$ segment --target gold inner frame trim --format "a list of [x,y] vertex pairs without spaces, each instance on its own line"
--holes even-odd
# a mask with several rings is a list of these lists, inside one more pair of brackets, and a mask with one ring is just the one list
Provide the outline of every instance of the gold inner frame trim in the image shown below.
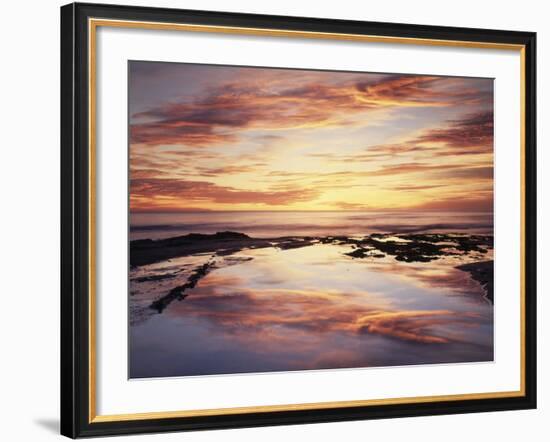
[[[250,413],[325,409],[434,402],[522,397],[525,395],[525,194],[525,46],[518,44],[503,44],[499,43],[367,35],[240,27],[133,21],[89,18],[88,23],[88,47],[89,139],[89,233],[89,364],[88,370],[89,378],[89,406],[88,419],[90,423],[223,415],[234,415]],[[508,391],[394,398],[293,404],[171,411],[104,415],[96,415],[96,286],[95,282],[96,270],[96,200],[96,40],[97,30],[99,26],[106,27],[215,33],[277,37],[283,37],[381,43],[505,50],[518,51],[520,55],[520,156],[521,178],[520,188],[521,198],[520,282],[520,389],[516,391]]]

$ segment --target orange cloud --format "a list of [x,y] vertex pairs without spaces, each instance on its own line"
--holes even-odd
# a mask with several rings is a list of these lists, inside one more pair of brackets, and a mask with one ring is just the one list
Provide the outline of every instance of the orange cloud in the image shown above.
[[[142,210],[183,210],[188,207],[221,210],[285,209],[290,210],[353,210],[368,207],[374,209],[435,206],[480,207],[481,191],[491,191],[492,173],[492,80],[413,75],[395,75],[275,69],[177,65],[170,64],[167,87],[155,79],[163,70],[149,70],[152,92],[130,91],[131,109],[139,109],[130,116],[131,208]],[[141,97],[132,104],[133,95]]]
[[[170,103],[132,115],[131,136],[132,143],[149,145],[178,144],[197,146],[235,142],[239,131],[248,128],[275,129],[314,126],[319,124],[338,125],[348,124],[347,118],[353,114],[371,109],[390,107],[422,106],[427,107],[452,105],[475,96],[479,99],[479,91],[450,92],[435,86],[450,83],[446,77],[402,75],[387,77],[376,82],[362,81],[341,84],[313,83],[269,92],[269,80],[264,84],[223,84],[209,91],[208,95],[198,97],[193,101]],[[288,77],[290,83],[292,74],[285,73]]]
[[258,191],[237,189],[226,186],[220,186],[213,183],[202,181],[193,181],[173,179],[153,178],[135,178],[130,181],[131,205],[131,210],[146,208],[151,203],[151,199],[172,197],[193,203],[207,202],[228,203],[242,203],[263,204],[275,206],[288,204],[292,202],[305,201],[315,198],[319,193],[314,189],[304,188],[297,188],[282,190],[276,190]]
[[470,99],[474,98],[471,90],[467,90],[451,93],[436,87],[449,81],[444,77],[409,75],[394,75],[374,83],[368,81],[359,83],[355,86],[362,93],[361,98],[362,101],[376,105],[384,104],[388,105],[411,106],[447,106],[456,102],[457,99]]

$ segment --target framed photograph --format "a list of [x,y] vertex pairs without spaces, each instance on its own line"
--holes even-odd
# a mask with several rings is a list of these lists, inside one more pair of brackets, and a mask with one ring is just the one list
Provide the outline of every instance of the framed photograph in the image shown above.
[[73,437],[289,424],[536,408],[536,318],[535,33],[89,4],[72,4],[61,7],[61,433]]

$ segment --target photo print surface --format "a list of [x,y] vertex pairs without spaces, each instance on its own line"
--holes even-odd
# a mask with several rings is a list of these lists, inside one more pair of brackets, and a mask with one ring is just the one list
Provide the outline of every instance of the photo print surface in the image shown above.
[[129,378],[141,378],[493,361],[493,79],[209,65],[139,61],[129,61],[129,89]]

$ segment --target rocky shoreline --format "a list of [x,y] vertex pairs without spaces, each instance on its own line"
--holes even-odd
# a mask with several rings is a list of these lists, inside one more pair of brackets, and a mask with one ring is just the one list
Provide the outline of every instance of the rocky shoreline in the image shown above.
[[318,243],[327,244],[350,245],[355,249],[347,254],[353,258],[359,258],[393,256],[397,261],[412,262],[427,262],[447,256],[466,255],[473,252],[485,254],[493,247],[493,237],[489,235],[441,234],[383,234],[375,233],[361,238],[344,236],[310,237],[312,236],[265,238],[253,238],[243,233],[227,231],[213,234],[193,234],[156,240],[147,239],[130,241],[130,266],[136,267],[162,261],[173,258],[198,254],[214,254],[218,256],[227,256],[245,249],[273,247],[284,250],[309,246]]
[[208,262],[194,269],[194,270],[188,278],[185,284],[172,288],[168,294],[152,302],[150,308],[156,310],[160,313],[173,301],[177,299],[182,300],[188,295],[184,292],[189,289],[193,289],[195,287],[199,280],[206,276],[212,268],[214,263],[211,259]]
[[[227,231],[213,234],[193,234],[157,240],[138,240],[130,242],[130,263],[133,268],[179,257],[201,254],[211,255],[207,262],[195,268],[184,284],[174,287],[165,295],[152,302],[150,308],[161,312],[174,300],[183,299],[187,296],[185,292],[195,287],[199,280],[208,274],[214,267],[216,257],[226,257],[246,249],[255,249],[272,247],[284,250],[311,246],[317,244],[351,245],[352,250],[344,254],[353,259],[375,259],[391,257],[398,261],[410,263],[428,262],[450,256],[474,257],[478,259],[493,248],[493,237],[489,235],[443,234],[384,234],[376,233],[362,237],[336,236],[314,237],[307,236],[299,237],[253,238],[243,233]],[[466,272],[483,287],[487,298],[493,303],[493,261],[483,260],[456,266],[460,270]],[[153,276],[142,278],[143,282],[172,277],[171,275]]]
[[456,268],[469,273],[472,279],[476,280],[483,288],[486,294],[486,298],[494,304],[494,285],[493,281],[494,275],[494,261],[483,261],[481,262],[476,262],[457,266]]
[[250,249],[272,247],[279,247],[283,249],[307,246],[313,243],[314,238],[304,238],[284,237],[272,239],[260,238],[252,238],[242,233],[226,231],[213,234],[193,234],[157,240],[150,239],[130,241],[130,266],[135,267],[151,264],[173,258],[198,254],[214,253],[219,256],[231,255],[245,249]]

